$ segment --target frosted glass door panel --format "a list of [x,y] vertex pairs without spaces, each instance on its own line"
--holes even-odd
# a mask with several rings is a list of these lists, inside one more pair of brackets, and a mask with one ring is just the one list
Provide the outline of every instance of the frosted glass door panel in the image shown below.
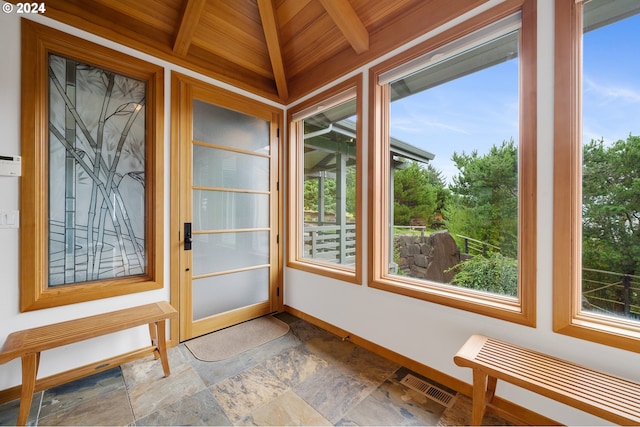
[[259,194],[202,190],[193,190],[193,223],[194,231],[207,230],[223,230],[257,228],[269,228],[269,194]]
[[194,168],[193,185],[198,186],[265,191],[269,190],[269,158],[229,151],[193,144],[193,162]]
[[200,141],[258,153],[269,154],[269,122],[262,119],[250,116],[200,101],[196,100],[193,103],[193,140]]
[[192,318],[194,322],[215,316],[218,320],[231,317],[227,312],[270,301],[271,232],[270,208],[271,194],[270,122],[194,99],[193,104],[192,179],[191,197],[192,205],[192,228],[193,232],[191,274],[192,298]]
[[234,270],[259,265],[269,265],[269,232],[265,231],[257,232],[238,232],[214,234],[195,235],[193,239],[193,276],[221,272],[227,270]]
[[269,297],[269,267],[252,270],[193,280],[193,321],[221,313],[231,310],[267,301]]

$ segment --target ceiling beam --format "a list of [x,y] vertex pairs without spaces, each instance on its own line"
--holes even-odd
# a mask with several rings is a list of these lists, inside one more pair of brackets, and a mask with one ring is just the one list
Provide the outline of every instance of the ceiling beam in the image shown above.
[[276,11],[272,0],[258,0],[257,2],[263,29],[277,89],[280,98],[285,102],[288,98],[288,93],[287,82],[282,54],[282,50],[276,18]]
[[357,54],[361,54],[369,49],[369,33],[357,14],[350,4],[348,0],[319,0],[326,11],[349,42],[352,47]]
[[173,49],[174,53],[181,56],[185,56],[187,54],[197,27],[198,23],[207,0],[187,0],[186,6],[182,18],[175,40]]

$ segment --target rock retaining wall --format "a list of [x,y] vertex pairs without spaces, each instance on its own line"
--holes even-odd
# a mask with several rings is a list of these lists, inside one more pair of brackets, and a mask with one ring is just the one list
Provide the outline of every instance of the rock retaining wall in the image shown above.
[[399,274],[444,283],[450,283],[456,272],[447,272],[445,271],[456,265],[467,257],[462,255],[453,238],[448,231],[444,230],[425,236],[396,235],[394,241],[395,249],[399,256],[397,260]]

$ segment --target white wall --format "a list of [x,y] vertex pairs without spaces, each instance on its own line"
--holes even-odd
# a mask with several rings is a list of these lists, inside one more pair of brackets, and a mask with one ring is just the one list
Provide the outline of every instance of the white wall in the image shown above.
[[[553,30],[554,6],[552,1],[538,0],[538,214],[537,327],[531,328],[367,287],[365,278],[361,286],[346,283],[288,268],[285,272],[285,303],[288,305],[468,383],[472,382],[470,369],[457,367],[452,357],[471,334],[479,333],[505,340],[599,369],[640,381],[640,355],[553,333],[552,327],[552,245],[553,85]],[[499,382],[497,394],[513,402],[568,425],[608,425],[611,423],[505,383]],[[365,101],[363,116],[365,128],[368,115]],[[365,81],[369,71],[367,67],[357,71],[364,71]]]
[[[636,354],[552,333],[552,229],[553,91],[553,1],[539,0],[538,5],[539,22],[538,39],[538,254],[538,326],[534,329],[366,287],[366,277],[361,287],[287,268],[285,272],[285,300],[286,304],[457,378],[471,383],[470,371],[454,365],[452,357],[468,336],[474,333],[483,333],[640,381],[639,358]],[[17,229],[0,229],[0,340],[4,340],[11,331],[169,298],[168,284],[160,290],[26,313],[19,313],[19,242]],[[17,15],[1,13],[0,19],[0,91],[0,155],[20,154],[20,23]],[[147,344],[146,327],[101,338],[46,352],[42,356],[40,378],[122,353]],[[563,423],[574,425],[610,424],[597,418],[501,382],[498,388],[498,395]],[[168,238],[169,201],[169,159],[170,71],[176,70],[226,88],[228,86],[142,54],[136,54],[141,58],[165,66],[165,238]],[[19,209],[19,178],[0,177],[0,209]],[[20,384],[20,362],[14,361],[0,366],[0,390]],[[134,55],[132,50],[67,27],[40,16],[34,16],[36,21]],[[165,244],[165,283],[169,278],[168,244]],[[269,101],[238,91],[243,94],[274,105]],[[363,70],[366,84],[367,67]],[[368,117],[365,106],[364,121]]]
[[[170,131],[170,79],[172,70],[197,78],[205,82],[222,87],[271,105],[285,109],[283,106],[174,65],[134,51],[122,46],[74,29],[38,15],[28,17],[40,23],[66,32],[163,66],[165,70],[164,162],[165,166],[164,189],[165,199],[164,214],[165,220],[164,289],[95,301],[24,313],[19,313],[19,229],[0,229],[0,344],[13,331],[100,313],[161,300],[169,300],[169,239],[170,167],[169,145]],[[0,84],[0,155],[20,155],[20,17],[14,13],[0,13]],[[148,345],[148,328],[146,326],[44,352],[41,359],[39,378],[44,377],[115,356]],[[0,177],[0,210],[19,210],[20,177]],[[21,383],[20,364],[19,359],[0,366],[0,391]]]

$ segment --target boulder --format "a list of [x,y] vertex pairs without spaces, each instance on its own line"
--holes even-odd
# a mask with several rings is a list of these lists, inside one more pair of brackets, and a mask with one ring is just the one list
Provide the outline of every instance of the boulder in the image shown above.
[[425,279],[443,283],[450,283],[456,273],[452,272],[444,272],[461,262],[460,252],[455,241],[448,231],[444,230],[429,235],[427,239],[426,244],[423,248],[423,252],[427,257],[427,262]]
[[441,283],[450,283],[456,273],[452,272],[445,273],[445,271],[461,262],[461,255],[455,241],[446,229],[432,234],[426,237],[416,236],[396,236],[396,247],[399,252],[400,258],[398,261],[398,266],[400,270],[405,272],[412,277],[429,280]]

